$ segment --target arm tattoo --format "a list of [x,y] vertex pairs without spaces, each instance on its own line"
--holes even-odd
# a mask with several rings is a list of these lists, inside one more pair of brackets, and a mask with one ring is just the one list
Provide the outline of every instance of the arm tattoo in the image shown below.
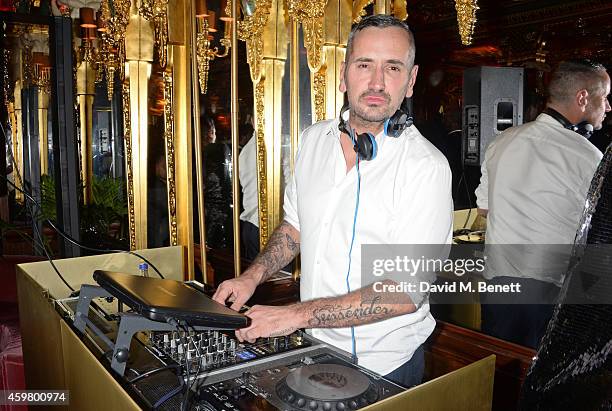
[[394,316],[395,311],[393,307],[385,304],[380,304],[381,296],[377,296],[370,300],[362,300],[359,305],[355,307],[351,304],[347,305],[337,304],[326,304],[319,307],[315,307],[312,311],[312,317],[308,322],[310,327],[316,328],[345,327],[370,323],[382,320]]
[[283,221],[272,234],[265,248],[256,258],[253,263],[264,267],[265,269],[261,282],[264,282],[286,265],[299,253],[300,246],[299,239],[299,232],[287,222]]
[[[307,319],[307,327],[316,328],[339,328],[367,324],[383,320],[416,311],[416,307],[408,296],[403,293],[397,293],[375,292],[372,286],[367,286],[342,296],[307,301],[302,303],[302,309]],[[385,279],[385,283],[392,283]]]

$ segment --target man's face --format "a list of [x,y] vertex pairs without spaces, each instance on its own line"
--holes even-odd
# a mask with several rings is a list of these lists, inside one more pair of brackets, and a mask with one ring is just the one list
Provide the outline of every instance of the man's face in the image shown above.
[[607,112],[611,111],[611,107],[608,98],[610,91],[610,77],[605,73],[605,78],[603,82],[603,88],[597,88],[595,92],[589,95],[587,105],[585,106],[584,119],[585,120],[592,124],[595,130],[601,129]]
[[399,107],[404,98],[412,96],[414,83],[416,79],[418,66],[409,67],[410,45],[407,33],[399,27],[390,27],[384,28],[368,27],[354,35],[351,54],[341,68],[341,82],[339,88],[341,92],[346,92],[351,110],[350,123],[357,124],[381,123],[394,114]]
[[206,141],[209,144],[215,143],[216,139],[216,128],[214,127],[212,127],[208,129]]

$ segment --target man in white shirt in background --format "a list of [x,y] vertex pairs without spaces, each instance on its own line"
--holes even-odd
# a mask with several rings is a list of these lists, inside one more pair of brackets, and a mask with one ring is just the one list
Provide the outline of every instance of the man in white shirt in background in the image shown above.
[[[602,156],[600,151],[579,133],[601,128],[606,114],[611,109],[607,99],[610,92],[610,79],[604,67],[598,64],[584,60],[562,62],[551,77],[547,107],[534,121],[507,130],[494,140],[487,149],[482,167],[481,183],[476,191],[479,214],[488,216],[486,239],[488,260],[485,275],[492,284],[521,283],[522,295],[484,295],[482,309],[482,330],[488,334],[524,345],[536,348],[551,316],[554,303],[568,265],[570,247],[573,243],[592,177]],[[563,244],[568,247],[553,246]]]
[[256,149],[256,137],[254,132],[251,137],[241,150],[239,157],[239,179],[242,190],[242,200],[243,210],[240,215],[241,227],[242,258],[251,261],[256,257],[259,252],[259,226],[258,203],[257,178]]
[[[252,320],[251,326],[237,331],[238,339],[252,341],[259,337],[287,335],[299,328],[307,328],[313,336],[356,355],[360,365],[408,387],[421,382],[424,366],[422,345],[434,329],[435,322],[430,313],[428,300],[413,301],[410,293],[398,293],[392,301],[382,301],[369,282],[362,284],[361,267],[361,244],[450,244],[452,231],[451,173],[445,157],[408,122],[396,139],[387,133],[388,120],[397,112],[405,98],[412,96],[418,68],[414,63],[415,49],[413,36],[406,24],[388,15],[364,17],[352,30],[348,40],[346,59],[342,65],[340,91],[347,93],[349,109],[343,123],[345,132],[339,132],[339,119],[321,121],[303,132],[293,176],[285,192],[284,220],[271,236],[264,250],[242,276],[222,283],[213,298],[220,303],[231,301],[233,309],[239,310],[258,286],[301,252],[301,303],[281,307],[254,306],[246,313]],[[349,133],[356,135],[368,132],[376,142],[376,156],[369,161],[359,160]]]

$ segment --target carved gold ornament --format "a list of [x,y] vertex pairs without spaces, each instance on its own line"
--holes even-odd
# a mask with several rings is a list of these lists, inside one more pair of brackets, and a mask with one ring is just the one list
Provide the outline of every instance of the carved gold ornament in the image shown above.
[[304,44],[307,51],[308,63],[312,71],[318,71],[324,63],[323,50],[323,22],[324,12],[327,2],[326,0],[289,0],[289,15],[297,21],[302,24],[304,36]]
[[238,23],[238,38],[247,43],[247,61],[250,67],[251,78],[253,82],[258,82],[261,77],[261,68],[263,57],[263,33],[268,21],[272,2],[271,0],[257,0],[255,11],[252,16],[245,16],[244,20]]
[[479,8],[477,4],[477,0],[455,0],[455,6],[457,13],[457,18],[460,37],[463,45],[470,45],[472,42],[472,38],[476,22],[476,13]]
[[124,108],[123,112],[124,132],[127,186],[126,188],[128,200],[128,213],[130,250],[136,249],[136,231],[134,197],[134,182],[133,171],[131,129],[131,122],[129,109],[124,109],[130,107],[129,83],[125,81],[122,85],[122,103]]
[[172,74],[165,70],[163,74],[164,88],[164,98],[165,102],[164,111],[164,137],[166,144],[166,155],[168,198],[169,228],[170,238],[170,245],[174,246],[178,244],[178,234],[176,198],[176,174],[174,133],[173,126],[174,122],[173,95],[173,85]]
[[107,84],[107,91],[108,99],[111,100],[113,95],[115,74],[118,74],[120,81],[124,81],[125,45],[124,41],[127,26],[129,22],[131,0],[102,0],[100,6],[100,19],[104,26],[100,32],[99,42],[97,56],[97,72],[96,81],[101,81],[105,76]]
[[159,60],[159,64],[162,68],[166,68],[167,60],[168,26],[167,10],[168,0],[142,0],[142,1],[139,11],[143,18],[153,23],[155,42],[158,52]]
[[352,16],[352,20],[354,24],[359,23],[359,22],[366,14],[366,10],[364,9],[375,1],[373,0],[357,0],[353,2]]
[[198,31],[196,37],[196,55],[200,88],[202,95],[207,93],[208,74],[210,66],[210,62],[216,58],[223,58],[228,55],[231,45],[231,38],[225,37],[219,41],[224,50],[224,53],[219,53],[218,47],[211,47],[208,22],[206,18],[198,18]]
[[263,81],[256,83],[255,90],[256,126],[257,162],[258,182],[260,227],[260,244],[267,244],[269,235],[268,206],[267,173],[266,170],[266,152],[264,115],[264,101],[265,85]]

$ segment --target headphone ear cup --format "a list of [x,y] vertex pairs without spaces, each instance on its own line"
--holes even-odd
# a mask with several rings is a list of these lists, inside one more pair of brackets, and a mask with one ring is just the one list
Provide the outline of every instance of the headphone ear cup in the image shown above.
[[385,122],[385,135],[396,138],[399,137],[407,125],[408,115],[399,109],[396,113]]
[[375,158],[377,154],[377,144],[373,135],[369,133],[362,133],[357,136],[357,140],[355,146],[355,150],[360,159],[367,161],[371,160]]
[[405,98],[401,105],[395,113],[385,122],[384,129],[385,135],[387,136],[396,138],[400,136],[406,128],[410,127],[413,123],[413,119],[410,115],[409,99]]
[[582,121],[574,126],[574,131],[588,139],[592,136],[594,129],[593,125],[591,124],[587,121]]

